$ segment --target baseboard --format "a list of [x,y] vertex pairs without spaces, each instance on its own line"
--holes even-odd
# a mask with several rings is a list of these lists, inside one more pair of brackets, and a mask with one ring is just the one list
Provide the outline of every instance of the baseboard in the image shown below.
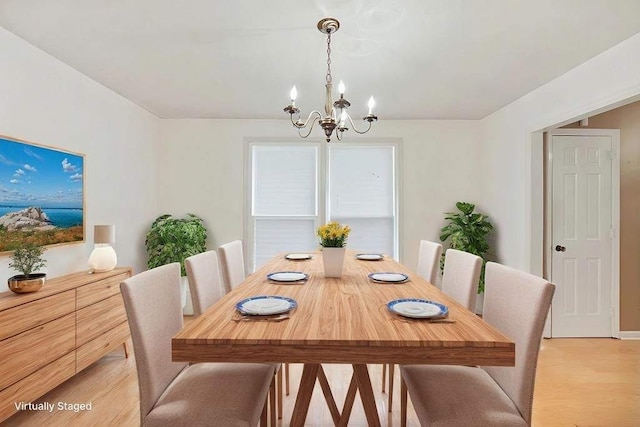
[[640,340],[640,331],[620,331],[619,334],[619,339],[624,340]]

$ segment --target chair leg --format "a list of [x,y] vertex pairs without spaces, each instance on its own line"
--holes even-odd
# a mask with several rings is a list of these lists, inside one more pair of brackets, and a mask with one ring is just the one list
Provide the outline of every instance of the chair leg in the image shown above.
[[282,419],[283,403],[283,377],[282,368],[278,370],[277,375],[277,409],[278,419]]
[[385,392],[386,382],[386,376],[387,364],[385,363],[382,368],[382,390],[383,394]]
[[276,426],[276,376],[274,376],[271,381],[269,393],[269,399],[270,405],[269,409],[270,413],[270,420],[271,426]]
[[389,379],[388,400],[388,412],[392,412],[394,382],[395,364],[390,363],[392,364],[389,364]]
[[407,423],[407,388],[406,384],[404,380],[401,375],[401,427],[406,427]]
[[285,363],[285,392],[286,396],[289,396],[290,392],[289,387],[290,382],[289,377],[289,364],[287,363]]

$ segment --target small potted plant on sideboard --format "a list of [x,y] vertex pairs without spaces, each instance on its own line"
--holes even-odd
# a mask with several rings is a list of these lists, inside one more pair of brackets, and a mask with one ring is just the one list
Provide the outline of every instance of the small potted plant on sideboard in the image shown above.
[[10,290],[16,293],[26,293],[38,291],[45,283],[46,274],[35,272],[46,266],[46,260],[42,258],[43,248],[33,243],[24,243],[15,249],[11,257],[9,267],[21,273],[8,279],[8,286]]

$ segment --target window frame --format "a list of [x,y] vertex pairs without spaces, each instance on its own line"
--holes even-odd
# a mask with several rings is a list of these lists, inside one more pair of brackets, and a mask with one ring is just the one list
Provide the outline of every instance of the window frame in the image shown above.
[[[399,138],[359,138],[352,141],[329,143],[320,138],[309,138],[305,140],[286,138],[244,138],[244,182],[243,229],[245,253],[245,264],[250,272],[255,271],[254,258],[255,260],[254,245],[255,237],[254,230],[256,218],[285,219],[290,220],[296,218],[305,219],[314,218],[314,228],[326,223],[330,209],[328,197],[330,186],[327,179],[330,166],[329,144],[337,144],[341,146],[371,147],[392,147],[393,182],[393,230],[394,238],[393,247],[395,255],[392,257],[396,260],[402,259],[402,225],[401,216],[403,200],[401,196],[402,178],[401,149],[403,141]],[[317,150],[316,169],[316,216],[293,215],[289,216],[253,215],[253,146],[298,146],[302,144],[315,146]]]

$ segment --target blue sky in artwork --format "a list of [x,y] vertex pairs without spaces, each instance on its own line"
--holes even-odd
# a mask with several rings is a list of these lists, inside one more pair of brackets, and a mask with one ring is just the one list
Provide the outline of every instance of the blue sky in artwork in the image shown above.
[[82,156],[1,138],[0,139],[0,206],[38,206],[44,208],[73,208],[82,209],[83,203],[82,190],[84,165]]

